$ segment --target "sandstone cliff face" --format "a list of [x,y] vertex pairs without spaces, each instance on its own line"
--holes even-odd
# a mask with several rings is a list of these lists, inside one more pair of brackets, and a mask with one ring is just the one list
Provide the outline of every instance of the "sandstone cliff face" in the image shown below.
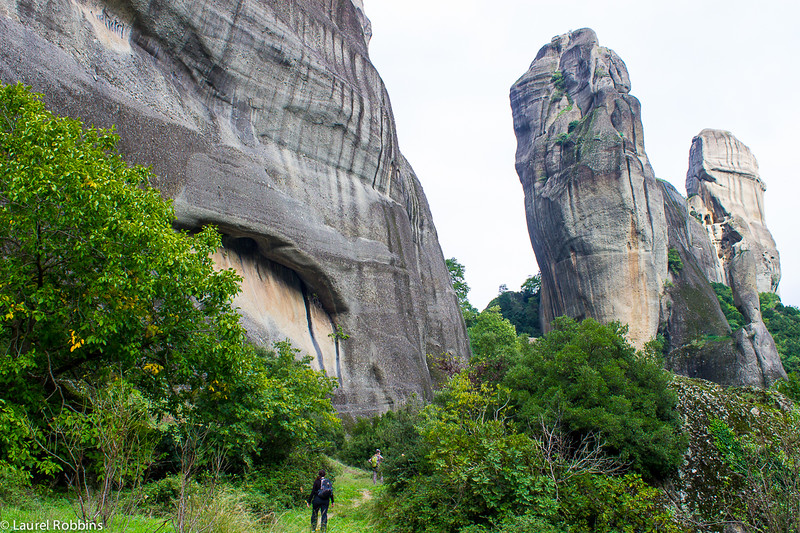
[[[693,196],[689,202],[668,183],[657,180],[645,154],[639,102],[629,94],[630,82],[625,65],[613,51],[600,47],[593,31],[585,29],[557,37],[541,49],[528,71],[511,87],[511,102],[518,145],[515,164],[525,193],[525,205],[531,241],[542,273],[541,316],[545,332],[552,318],[563,314],[629,324],[629,338],[639,347],[660,333],[667,341],[667,367],[680,374],[708,379],[724,385],[764,386],[785,375],[776,350],[758,311],[758,290],[775,290],[779,277],[778,254],[763,222],[763,189],[752,154],[731,137],[707,129],[694,142],[687,186]],[[709,282],[727,282],[733,289],[740,309],[750,323],[744,328],[732,333]],[[669,256],[681,258],[670,267]],[[763,239],[764,245],[746,245]]]
[[[426,353],[469,353],[465,331],[424,193],[414,172],[399,151],[390,104],[383,83],[368,58],[367,45],[371,31],[360,0],[221,0],[200,3],[187,0],[0,0],[0,79],[7,83],[20,80],[45,94],[51,108],[101,126],[117,125],[123,151],[134,162],[152,165],[163,193],[174,199],[179,225],[192,229],[213,222],[225,236],[225,248],[216,259],[220,266],[236,268],[246,279],[239,301],[250,336],[265,344],[288,337],[312,356],[317,366],[338,377],[341,385],[335,401],[340,410],[357,415],[381,411],[415,393],[427,394],[431,386]],[[333,335],[339,327],[349,338]]]
[[618,320],[630,325],[630,337],[638,346],[654,337],[659,325],[659,296],[667,275],[667,237],[661,193],[645,153],[639,102],[629,94],[630,82],[625,64],[613,51],[600,47],[593,31],[586,29],[558,37],[541,49],[528,71],[511,88],[511,100],[518,145],[515,164],[524,190],[529,232],[542,276],[542,318],[545,331],[553,318],[566,314],[579,318],[592,317],[602,321]]

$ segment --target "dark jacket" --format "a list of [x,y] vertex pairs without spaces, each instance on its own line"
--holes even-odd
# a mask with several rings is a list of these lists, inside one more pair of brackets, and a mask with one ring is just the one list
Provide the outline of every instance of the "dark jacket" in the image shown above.
[[329,498],[324,498],[317,496],[321,488],[321,482],[322,478],[317,478],[314,482],[311,493],[307,499],[308,503],[313,503],[315,499],[319,502],[327,502],[334,503],[334,497],[333,492]]

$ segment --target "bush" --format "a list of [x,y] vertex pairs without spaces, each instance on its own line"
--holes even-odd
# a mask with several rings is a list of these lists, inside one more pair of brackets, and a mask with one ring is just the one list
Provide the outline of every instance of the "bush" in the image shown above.
[[359,468],[368,468],[367,461],[374,453],[376,449],[380,449],[385,458],[384,469],[410,450],[414,448],[419,437],[416,426],[420,421],[420,413],[422,409],[422,401],[416,398],[412,398],[402,408],[369,418],[360,419],[352,423],[346,429],[348,434],[341,448],[336,456],[347,464]]
[[551,480],[542,474],[543,459],[539,443],[527,435],[516,432],[509,416],[508,391],[486,383],[480,384],[473,382],[467,370],[453,377],[444,389],[437,394],[435,402],[423,411],[423,419],[418,429],[421,437],[418,445],[411,450],[407,465],[396,464],[395,469],[387,472],[386,478],[390,489],[383,504],[385,516],[390,518],[389,523],[403,516],[404,531],[431,531],[452,532],[473,524],[492,524],[516,513],[532,512],[541,517],[552,513],[555,509]]
[[326,469],[328,479],[335,480],[336,473],[332,463],[324,456],[317,453],[297,450],[284,461],[266,468],[262,468],[248,475],[242,487],[246,494],[244,501],[250,510],[259,514],[264,514],[303,505],[311,491],[313,483],[319,469]]
[[561,317],[552,322],[553,330],[531,345],[531,351],[523,355],[516,366],[509,370],[505,384],[514,391],[514,400],[519,409],[519,419],[531,428],[539,427],[541,419],[550,425],[558,420],[576,440],[594,434],[605,440],[609,452],[617,454],[637,472],[648,478],[662,477],[670,473],[681,463],[688,441],[680,431],[680,421],[676,408],[676,395],[667,388],[672,376],[663,369],[655,347],[638,353],[624,337],[627,330],[618,324],[602,325],[589,318],[580,323],[568,317]]
[[668,270],[675,274],[679,274],[683,267],[683,263],[679,253],[677,249],[671,247],[668,251]]
[[630,474],[622,477],[585,475],[575,479],[564,493],[564,499],[561,507],[565,524],[569,524],[569,533],[594,533],[643,532],[677,533],[683,530],[673,517],[669,507],[669,501],[656,489],[649,486],[637,475]]

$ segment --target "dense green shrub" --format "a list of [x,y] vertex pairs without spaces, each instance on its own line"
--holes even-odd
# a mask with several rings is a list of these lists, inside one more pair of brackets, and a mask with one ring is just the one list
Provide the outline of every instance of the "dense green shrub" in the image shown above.
[[668,270],[675,274],[679,274],[683,267],[683,263],[679,253],[676,248],[670,247],[668,251]]
[[569,524],[569,533],[659,532],[664,533],[677,533],[682,531],[671,513],[668,500],[656,489],[646,484],[638,475],[629,474],[624,476],[612,476],[586,475],[575,478],[567,487],[563,494],[562,510],[564,523]]
[[530,353],[524,354],[517,365],[509,370],[505,383],[514,393],[515,404],[519,407],[519,418],[531,428],[537,427],[542,419],[551,424],[559,420],[576,439],[593,433],[604,439],[609,450],[616,453],[636,471],[647,477],[661,477],[672,471],[680,464],[687,442],[680,430],[680,420],[675,409],[676,397],[667,387],[672,376],[662,368],[656,347],[639,353],[625,339],[626,329],[618,324],[602,325],[591,319],[579,323],[570,318],[561,317],[552,322],[553,330],[531,345]]
[[389,487],[382,513],[388,519],[390,531],[453,532],[474,524],[490,525],[517,514],[533,513],[540,517],[552,515],[556,512],[552,480],[543,474],[543,458],[539,442],[529,436],[515,431],[508,406],[509,391],[487,383],[479,384],[470,379],[468,370],[454,376],[436,396],[434,403],[425,408],[418,429],[421,437],[414,448],[409,448],[405,465],[399,464],[386,472],[386,480]]
[[519,356],[520,350],[519,340],[514,326],[500,314],[500,307],[492,307],[481,312],[468,330],[468,334],[473,355],[473,362],[494,363],[504,363]]
[[420,414],[423,407],[422,401],[417,398],[412,398],[400,409],[372,417],[359,419],[346,425],[347,435],[341,448],[337,453],[337,457],[347,464],[360,468],[368,468],[367,460],[374,454],[376,449],[380,449],[385,459],[384,468],[386,468],[410,449],[413,449],[419,436],[415,426],[421,421]]
[[279,463],[257,469],[247,475],[241,486],[246,495],[243,500],[251,511],[261,515],[297,506],[302,505],[310,493],[312,485],[319,469],[325,469],[328,478],[335,481],[337,474],[336,469],[331,461],[321,454],[304,450],[295,450],[291,455]]

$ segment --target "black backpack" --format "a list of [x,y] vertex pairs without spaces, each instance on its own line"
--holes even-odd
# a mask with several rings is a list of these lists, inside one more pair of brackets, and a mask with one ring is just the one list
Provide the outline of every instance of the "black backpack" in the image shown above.
[[319,498],[328,499],[332,496],[333,491],[333,487],[331,481],[326,478],[322,478],[319,490],[317,494]]

